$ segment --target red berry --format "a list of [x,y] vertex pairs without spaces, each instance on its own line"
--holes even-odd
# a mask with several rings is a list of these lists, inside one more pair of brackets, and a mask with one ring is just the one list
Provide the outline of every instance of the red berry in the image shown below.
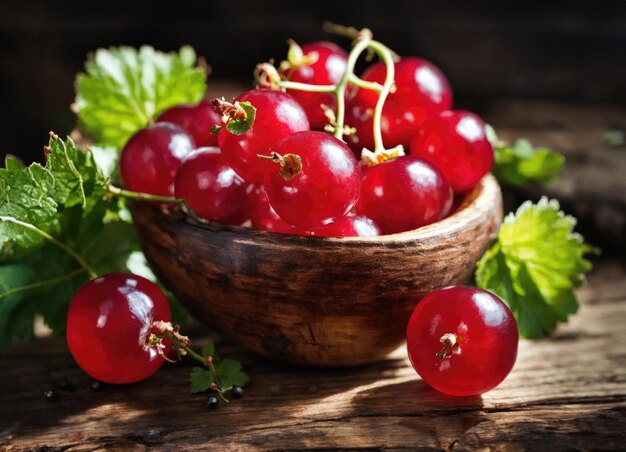
[[464,111],[445,111],[429,120],[416,134],[411,144],[411,154],[419,157],[427,161],[437,168],[447,177],[455,192],[459,193],[471,190],[490,170],[493,164],[494,156],[493,148],[486,136],[484,122],[477,116],[472,113]]
[[[354,156],[346,144],[326,133],[311,131],[292,134],[274,146],[271,151],[282,156],[297,155],[301,160],[301,168],[296,169],[290,161],[283,170],[274,162],[274,169],[265,174],[264,187],[271,205],[280,217],[294,226],[306,229],[312,229],[325,225],[346,215],[352,208],[358,199],[361,180],[361,172]],[[283,175],[287,169],[294,171],[289,175]]]
[[261,190],[258,194],[258,197],[252,209],[251,218],[250,217],[252,228],[265,231],[278,233],[291,234],[297,234],[297,229],[293,226],[281,219],[270,205],[265,192]]
[[81,287],[72,300],[68,311],[67,322],[67,342],[71,353],[80,367],[93,378],[108,383],[129,383],[142,380],[153,374],[162,364],[164,360],[155,347],[146,344],[154,321],[169,322],[171,317],[169,302],[159,287],[141,276],[125,273],[110,273],[90,281]]
[[311,235],[326,237],[370,237],[380,235],[380,230],[376,224],[370,219],[362,215],[357,215],[353,216],[346,216],[326,226],[311,231]]
[[518,329],[515,319],[507,306],[495,295],[487,291],[473,287],[455,286],[431,292],[418,303],[409,322],[407,332],[407,348],[412,365],[425,382],[434,388],[447,394],[458,396],[469,396],[481,394],[494,388],[504,380],[511,370],[516,360],[518,341]]
[[234,99],[240,102],[245,101],[250,102],[256,109],[255,121],[251,129],[241,135],[235,135],[223,128],[218,135],[219,146],[231,167],[247,182],[259,183],[263,181],[264,173],[273,168],[271,162],[257,158],[258,154],[268,155],[271,147],[283,138],[295,132],[309,130],[309,124],[306,114],[298,102],[290,95],[279,91],[265,90],[251,90]]
[[138,192],[164,196],[174,196],[174,179],[181,162],[195,147],[195,143],[189,134],[182,128],[174,124],[163,122],[150,125],[133,135],[123,149],[120,158],[120,168],[122,180],[128,189]]
[[220,151],[217,147],[204,147],[192,152],[182,163],[177,173],[175,183],[175,197],[184,199],[186,204],[201,218],[222,223],[239,225],[248,218],[246,184],[224,160]]
[[[387,149],[401,144],[408,149],[412,137],[423,123],[431,116],[452,107],[452,93],[449,83],[439,69],[426,60],[414,57],[405,57],[395,64],[395,91],[389,94],[384,105],[381,120],[383,140]],[[351,89],[349,96],[347,118],[347,124],[357,129],[358,151],[364,147],[373,149],[373,111],[379,96],[376,91],[363,89]],[[364,80],[384,83],[386,72],[385,63],[379,62],[367,68],[362,77]]]
[[172,107],[164,111],[157,119],[158,122],[170,122],[180,126],[190,134],[198,147],[211,146],[217,146],[217,135],[210,132],[213,125],[221,125],[221,117],[215,110],[211,103],[206,101],[202,101],[196,105],[180,105]]
[[[290,81],[316,85],[335,85],[339,83],[346,69],[348,54],[342,48],[331,42],[316,42],[306,44],[301,47],[304,56],[309,58],[313,55],[317,55],[317,59],[313,63],[301,65],[292,71],[288,71],[285,75]],[[336,109],[336,96],[332,93],[319,93],[296,90],[287,90],[303,107],[308,117],[312,129],[322,130],[328,122],[321,107],[322,103],[334,110]]]
[[413,156],[405,156],[392,159],[368,168],[364,173],[360,199],[357,205],[357,211],[372,219],[380,228],[383,234],[390,234],[414,229],[437,221],[445,217],[450,211],[453,200],[453,193],[448,182],[442,174],[429,164]]

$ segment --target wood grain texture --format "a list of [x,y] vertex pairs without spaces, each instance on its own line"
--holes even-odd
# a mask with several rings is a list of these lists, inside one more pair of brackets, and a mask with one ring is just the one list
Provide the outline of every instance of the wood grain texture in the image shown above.
[[317,366],[357,365],[380,360],[403,341],[409,316],[418,300],[432,290],[467,281],[477,261],[495,235],[502,217],[501,192],[496,180],[490,174],[468,195],[455,213],[442,221],[413,231],[378,237],[324,238],[269,233],[245,228],[198,222],[180,212],[169,213],[158,207],[138,203],[133,206],[133,215],[144,253],[158,277],[197,318],[215,327],[247,348],[274,359]]
[[603,142],[602,137],[605,132],[611,130],[626,132],[626,109],[622,106],[611,106],[600,104],[569,104],[554,102],[508,100],[492,102],[486,112],[485,119],[495,125],[500,137],[509,141],[522,137],[529,139],[535,146],[548,147],[562,153],[566,159],[565,165],[556,184],[548,187],[535,187],[529,186],[518,188],[519,199],[536,198],[544,194],[559,199],[567,211],[578,218],[585,233],[608,252],[623,255],[626,251],[626,144],[610,146]]
[[[253,379],[243,399],[209,412],[204,406],[205,396],[191,396],[186,393],[189,368],[182,365],[167,366],[145,382],[93,392],[87,388],[88,380],[73,362],[62,339],[42,339],[15,347],[0,359],[0,450],[145,450],[283,450],[287,449],[498,450],[623,450],[623,435],[626,422],[626,328],[626,264],[614,261],[599,262],[585,287],[578,292],[583,305],[578,313],[551,338],[521,342],[516,368],[499,387],[481,397],[457,398],[441,395],[424,384],[412,370],[402,347],[378,364],[347,369],[315,369],[279,365],[228,343],[218,342],[220,352],[241,360]],[[43,390],[67,377],[78,386],[75,393],[63,393],[56,403],[47,403],[41,395]],[[195,346],[203,344],[201,331],[196,330]]]

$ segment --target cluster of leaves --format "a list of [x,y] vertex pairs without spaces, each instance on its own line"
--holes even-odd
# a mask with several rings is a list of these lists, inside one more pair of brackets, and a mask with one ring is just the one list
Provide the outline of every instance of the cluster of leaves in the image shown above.
[[480,260],[476,272],[476,282],[479,287],[495,293],[506,302],[517,319],[520,335],[527,338],[536,338],[552,333],[558,322],[566,321],[568,316],[576,312],[579,306],[573,290],[583,283],[584,273],[592,268],[585,255],[596,250],[585,243],[580,235],[573,232],[576,219],[561,212],[557,201],[543,198],[536,205],[527,200],[516,212],[508,215],[501,227],[496,241]]
[[494,148],[494,155],[495,159],[492,171],[500,183],[507,185],[516,186],[531,184],[546,185],[555,181],[565,161],[563,155],[545,148],[534,148],[527,139],[517,139],[511,147],[499,140],[493,128],[487,124],[486,128],[487,134]]
[[[177,104],[197,102],[204,96],[206,72],[194,66],[197,58],[192,48],[184,47],[177,53],[164,53],[145,46],[138,50],[126,47],[97,50],[86,63],[86,73],[78,75],[76,82],[77,93],[75,107],[80,123],[97,144],[85,152],[78,150],[70,139],[63,141],[53,134],[46,150],[46,165],[35,163],[27,167],[13,157],[7,158],[5,167],[0,169],[0,349],[6,348],[14,338],[27,338],[33,334],[33,320],[37,314],[43,315],[44,321],[57,335],[64,332],[67,307],[76,290],[94,274],[101,274],[114,271],[129,271],[155,280],[141,251],[124,199],[113,199],[107,191],[109,179],[117,180],[119,151],[130,136],[153,120],[163,110]],[[174,322],[184,320],[185,313],[171,297]]]
[[79,151],[69,137],[65,142],[53,134],[46,149],[46,166],[35,163],[25,168],[16,158],[8,157],[4,168],[0,168],[0,348],[7,348],[12,338],[24,338],[32,335],[34,314],[42,314],[46,324],[59,334],[64,332],[67,306],[78,287],[90,278],[90,268],[99,273],[130,270],[141,263],[138,243],[123,201],[108,198],[106,190],[108,181],[98,167],[91,153]]
[[86,63],[85,67],[86,73],[77,75],[76,84],[76,99],[74,104],[80,123],[97,144],[120,149],[134,133],[149,124],[162,111],[172,106],[184,103],[195,103],[201,100],[205,91],[206,73],[200,68],[196,67],[196,55],[192,47],[184,46],[179,52],[166,53],[158,51],[149,46],[142,46],[139,50],[129,47],[98,49]]
[[210,341],[202,348],[202,355],[205,359],[210,357],[213,365],[214,373],[210,368],[197,366],[192,369],[190,377],[191,381],[190,392],[193,394],[207,391],[215,387],[219,387],[223,392],[231,390],[235,386],[243,386],[249,381],[249,377],[242,370],[241,363],[235,360],[229,359],[221,359],[215,352],[214,341]]

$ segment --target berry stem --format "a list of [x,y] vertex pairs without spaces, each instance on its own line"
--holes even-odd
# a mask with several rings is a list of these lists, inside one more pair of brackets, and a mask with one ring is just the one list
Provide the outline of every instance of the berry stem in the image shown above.
[[335,34],[333,35],[342,36],[350,39],[354,39],[359,35],[359,30],[354,27],[349,27],[338,24],[329,21],[323,22],[322,28],[326,33]]
[[440,337],[440,341],[443,345],[443,348],[437,353],[436,357],[442,360],[444,359],[453,353],[458,349],[459,345],[457,336],[453,333],[446,333]]
[[273,151],[270,156],[266,155],[257,154],[257,157],[263,159],[270,160],[275,163],[279,164],[281,168],[280,173],[282,177],[286,180],[288,180],[302,172],[302,162],[300,156],[296,154],[286,154],[283,156]]
[[383,106],[394,83],[395,73],[395,65],[391,51],[384,45],[376,41],[369,41],[369,47],[377,53],[383,61],[386,67],[386,77],[375,108],[373,120],[373,127],[375,148],[374,151],[381,151],[385,150],[382,138],[381,125],[381,121]]
[[222,386],[215,367],[212,356],[204,357],[190,348],[190,342],[188,337],[181,334],[179,325],[173,325],[169,322],[162,322],[158,321],[153,323],[156,332],[151,333],[147,343],[149,345],[157,345],[162,354],[162,341],[166,340],[170,341],[174,350],[178,353],[179,358],[186,355],[195,360],[209,370],[214,384],[213,388],[224,402],[228,403],[230,401],[224,396],[225,392]]
[[325,92],[332,93],[336,92],[336,85],[315,85],[298,82],[294,82],[286,80],[276,80],[275,83],[280,87],[286,89],[290,89],[309,92]]
[[174,204],[182,204],[185,200],[171,197],[154,195],[146,193],[141,193],[119,188],[109,183],[106,187],[107,192],[111,195],[114,196],[143,201],[159,203]]
[[9,216],[0,216],[0,221],[10,222],[11,223],[16,224],[24,228],[32,231],[39,235],[61,249],[76,260],[83,270],[87,272],[92,279],[97,277],[97,274],[85,260],[75,251],[64,243],[58,240],[46,232],[29,223],[24,222]]
[[[358,30],[352,27],[347,27],[327,22],[323,25],[325,31],[349,37],[354,39],[354,44],[348,58],[343,76],[337,85],[315,85],[291,81],[282,79],[274,66],[268,63],[262,63],[257,66],[255,73],[260,85],[272,88],[289,89],[312,92],[321,92],[334,93],[336,97],[336,119],[330,126],[328,131],[332,131],[335,137],[341,140],[348,129],[344,128],[346,107],[345,102],[346,87],[351,84],[360,88],[376,91],[380,94],[374,110],[373,123],[374,151],[379,153],[385,150],[381,130],[381,121],[383,106],[394,84],[395,71],[394,60],[394,53],[385,45],[377,41],[373,40],[371,31],[367,29]],[[377,83],[364,80],[355,75],[354,71],[356,63],[361,54],[367,50],[378,54],[386,66],[386,77],[383,85]]]
[[376,82],[372,82],[364,80],[352,73],[350,74],[349,83],[360,88],[381,92],[384,86]]
[[71,278],[86,271],[85,269],[81,267],[75,270],[64,275],[44,280],[29,284],[19,287],[12,288],[1,293],[0,294],[0,299],[19,293],[38,288],[44,287],[50,285],[56,284]]

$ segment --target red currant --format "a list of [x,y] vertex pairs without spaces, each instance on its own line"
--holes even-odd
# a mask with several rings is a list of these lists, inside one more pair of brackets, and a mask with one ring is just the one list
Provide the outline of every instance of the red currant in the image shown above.
[[[381,120],[381,130],[386,148],[402,145],[408,149],[412,137],[422,124],[431,116],[452,107],[452,93],[449,83],[439,69],[426,60],[414,57],[406,57],[395,63],[395,91],[389,94],[384,105]],[[347,124],[356,128],[359,150],[364,147],[373,149],[373,112],[379,96],[376,91],[364,89],[351,89],[349,95],[347,118]],[[369,67],[362,76],[363,80],[384,83],[386,72],[384,63],[380,62]]]
[[[358,199],[361,180],[361,172],[354,156],[345,143],[326,133],[313,131],[292,134],[281,141],[272,148],[272,152],[286,159],[281,162],[282,169],[276,168],[266,174],[264,181],[264,187],[271,205],[279,216],[290,224],[305,229],[312,229],[325,225],[346,215],[352,208]],[[300,161],[296,162],[292,157],[297,155]]]
[[380,235],[380,230],[376,224],[370,219],[362,215],[357,215],[353,216],[348,216],[341,218],[334,222],[326,226],[311,231],[311,235],[326,237],[370,237]]
[[309,122],[303,109],[300,105],[291,95],[277,91],[259,89],[245,92],[234,100],[240,102],[245,101],[250,102],[256,109],[255,121],[251,129],[241,135],[234,135],[224,128],[218,134],[219,146],[231,167],[245,180],[249,182],[259,183],[263,181],[264,174],[273,167],[271,162],[258,158],[257,154],[268,154],[271,147],[283,138],[295,132],[309,130]]
[[251,218],[250,218],[252,227],[255,229],[271,232],[289,234],[296,234],[297,232],[296,228],[283,220],[282,220],[270,205],[265,192],[261,190],[258,194],[258,197],[252,209]]
[[170,122],[178,125],[187,131],[193,138],[198,147],[211,146],[217,146],[217,136],[210,131],[213,125],[221,125],[221,117],[215,110],[211,103],[206,101],[202,101],[196,105],[180,105],[172,107],[164,111],[157,119],[158,122]]
[[68,311],[67,322],[67,341],[70,352],[80,367],[93,378],[108,383],[129,383],[143,380],[157,371],[164,361],[155,346],[146,344],[154,321],[169,322],[171,316],[169,302],[158,286],[142,277],[126,273],[110,273],[90,281],[81,287],[72,300]]
[[453,200],[453,193],[449,184],[443,175],[428,163],[413,156],[405,156],[395,158],[368,168],[364,173],[360,198],[357,207],[357,211],[372,219],[380,228],[383,234],[390,234],[414,229],[437,221],[445,217],[450,211]]
[[411,153],[427,161],[437,168],[447,177],[455,192],[460,193],[470,190],[489,172],[493,164],[494,158],[493,148],[486,136],[484,122],[477,116],[472,113],[464,111],[447,111],[441,113],[430,120],[417,132],[411,144]]
[[150,125],[134,134],[123,148],[120,158],[120,168],[122,180],[127,188],[134,191],[164,196],[174,196],[174,179],[181,162],[195,147],[195,143],[189,134],[182,128],[174,124],[163,122]]
[[204,147],[192,152],[182,163],[177,173],[175,181],[175,197],[184,199],[186,204],[201,218],[222,223],[239,225],[248,218],[246,184],[224,160],[218,147]]
[[434,388],[447,394],[458,396],[469,396],[481,394],[494,388],[503,381],[512,369],[516,359],[518,344],[518,329],[514,316],[506,305],[495,295],[487,291],[473,287],[455,286],[431,292],[418,303],[409,321],[407,332],[407,349],[412,365],[425,382]]
[[[348,54],[342,48],[331,42],[315,42],[303,45],[301,49],[305,58],[313,58],[313,62],[299,66],[283,75],[290,81],[316,85],[335,85],[339,83],[346,69]],[[322,130],[328,122],[321,107],[322,103],[335,111],[336,108],[336,96],[332,93],[319,93],[296,90],[288,90],[287,92],[300,102],[307,114],[312,129]]]

